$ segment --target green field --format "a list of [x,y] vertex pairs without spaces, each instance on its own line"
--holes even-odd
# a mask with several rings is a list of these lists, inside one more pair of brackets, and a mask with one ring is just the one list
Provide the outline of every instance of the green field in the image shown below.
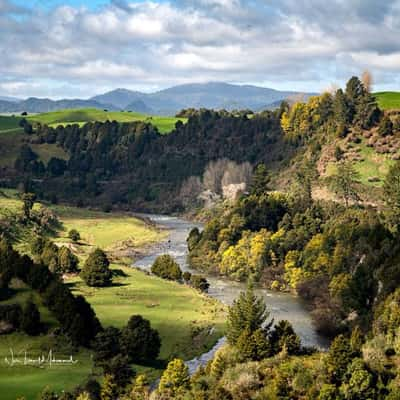
[[[74,294],[83,294],[91,304],[103,325],[121,327],[125,325],[130,316],[139,314],[149,319],[154,327],[159,331],[162,341],[160,359],[165,360],[176,356],[189,359],[205,351],[213,345],[224,329],[224,308],[216,301],[208,298],[189,287],[150,276],[131,268],[113,265],[113,268],[123,272],[126,276],[117,278],[113,287],[99,289],[89,288],[77,277],[71,278],[66,282],[72,287]],[[93,369],[90,351],[83,349],[76,351],[66,344],[49,336],[30,337],[24,334],[15,333],[0,336],[0,388],[2,388],[1,400],[13,400],[22,395],[28,400],[36,399],[38,393],[47,385],[56,391],[69,390],[84,381],[93,370],[98,378],[101,372]],[[47,355],[51,348],[59,358],[67,358],[72,354],[78,364],[46,367],[15,365],[11,367],[5,362],[5,358],[10,356],[10,348],[22,358],[25,350],[31,356]],[[43,320],[51,327],[58,326],[52,315],[40,304],[40,300],[36,295],[34,299],[39,305]],[[135,370],[147,373],[150,377],[157,378],[162,371],[140,366],[133,366]],[[22,301],[32,294],[24,288],[19,288],[16,296],[7,302]],[[210,328],[214,328],[211,335]]]
[[[70,276],[66,281],[75,294],[83,294],[92,305],[103,326],[112,326],[123,327],[131,315],[139,314],[150,320],[152,325],[159,331],[162,341],[160,359],[166,361],[172,357],[192,358],[210,348],[223,333],[225,317],[225,308],[218,302],[187,286],[153,277],[135,269],[115,263],[111,266],[116,271],[113,286],[106,288],[88,288],[78,276]],[[19,333],[0,335],[0,386],[3,390],[0,398],[6,400],[14,400],[19,396],[25,396],[26,400],[36,399],[38,393],[46,386],[58,391],[71,389],[86,379],[92,371],[99,378],[99,371],[93,370],[90,351],[71,349],[67,343],[48,335],[32,337]],[[110,254],[128,244],[131,249],[139,251],[148,245],[165,237],[166,232],[147,224],[141,220],[125,214],[114,214],[57,205],[51,207],[58,215],[62,223],[62,228],[54,239],[58,242],[71,244],[66,234],[70,228],[77,228],[83,237],[80,243],[71,245],[82,262],[94,246],[100,246],[108,250]],[[52,348],[60,358],[68,358],[71,354],[79,363],[72,365],[45,367],[15,365],[12,367],[6,364],[5,357],[10,356],[10,348],[21,356],[25,350],[30,357],[45,354]],[[6,302],[23,302],[32,295],[41,312],[42,319],[50,329],[57,327],[57,322],[49,311],[41,304],[41,298],[16,280],[13,284],[17,294]],[[21,213],[22,202],[17,198],[17,191],[2,189],[0,193],[0,221],[2,213]],[[16,248],[29,253],[29,235],[28,228],[24,228],[23,234]],[[139,366],[133,366],[138,372],[146,372],[152,379],[160,376],[162,370]],[[37,203],[35,210],[42,206]]]
[[400,92],[379,92],[374,94],[378,102],[380,108],[384,110],[395,109],[400,109]]
[[28,116],[28,120],[42,123],[55,127],[59,125],[75,124],[83,125],[84,123],[97,121],[102,122],[109,120],[110,121],[126,122],[143,121],[151,123],[158,128],[161,133],[167,133],[173,130],[177,121],[181,121],[185,122],[185,119],[181,118],[158,116],[153,116],[132,112],[107,111],[96,109],[72,109],[70,110],[64,110]]

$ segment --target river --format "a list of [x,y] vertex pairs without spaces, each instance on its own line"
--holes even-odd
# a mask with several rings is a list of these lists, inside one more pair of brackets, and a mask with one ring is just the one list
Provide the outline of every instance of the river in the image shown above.
[[[264,289],[256,289],[257,294],[265,299],[267,307],[275,321],[284,319],[290,321],[298,335],[299,335],[304,346],[313,346],[324,350],[328,345],[328,341],[316,332],[310,315],[301,299],[291,294],[276,292]],[[160,227],[164,227],[170,232],[167,240],[153,247],[148,255],[136,261],[134,265],[142,269],[149,271],[153,262],[159,255],[166,254],[170,254],[180,264],[182,271],[188,271],[198,274],[200,272],[189,269],[187,262],[187,248],[186,239],[191,229],[195,227],[202,228],[201,224],[191,222],[178,218],[174,217],[150,214],[141,214],[138,216],[148,218]],[[246,287],[244,283],[239,283],[213,276],[200,273],[205,275],[210,285],[208,294],[226,304],[230,305]],[[226,338],[221,338],[215,346],[208,352],[203,354],[199,357],[186,362],[192,374],[199,365],[205,365],[213,356],[216,350],[224,344]]]

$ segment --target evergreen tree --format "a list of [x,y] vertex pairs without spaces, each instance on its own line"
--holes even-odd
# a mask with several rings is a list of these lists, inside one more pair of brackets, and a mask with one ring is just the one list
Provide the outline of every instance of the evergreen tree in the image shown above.
[[68,273],[77,272],[78,268],[77,269],[79,260],[78,259],[67,246],[62,246],[58,251],[58,265],[61,273]]
[[266,321],[269,317],[269,313],[266,309],[266,306],[263,299],[257,297],[253,290],[252,285],[249,285],[246,292],[241,292],[239,296],[229,308],[228,312],[227,327],[227,339],[230,344],[235,345],[243,332],[247,330],[252,335],[257,329],[264,329],[266,335],[272,324],[272,321],[265,326]]
[[258,165],[257,166],[254,172],[250,189],[252,193],[257,195],[261,194],[270,190],[269,186],[270,182],[270,176],[269,176],[267,168],[265,164],[262,163]]
[[88,286],[93,286],[98,287],[107,286],[111,284],[112,280],[112,273],[109,267],[109,261],[105,253],[100,249],[98,248],[91,253],[86,261],[83,269],[81,273],[81,276]]
[[326,359],[327,376],[331,383],[337,384],[341,384],[348,367],[354,356],[350,343],[349,339],[342,335],[338,335],[334,340],[331,345],[328,353]]
[[129,361],[140,363],[153,361],[158,357],[161,345],[161,341],[157,330],[151,328],[150,322],[139,315],[134,315],[129,320],[127,326],[122,329],[121,332],[120,345],[122,353],[127,355],[129,357]]
[[171,399],[176,398],[189,388],[190,384],[190,380],[188,367],[185,364],[181,359],[173,359],[168,365],[166,369],[162,374],[158,388],[159,394],[170,396]]
[[385,180],[384,185],[384,191],[386,204],[388,208],[388,212],[389,220],[391,224],[397,227],[400,225],[400,161],[398,161],[392,166],[391,166]]

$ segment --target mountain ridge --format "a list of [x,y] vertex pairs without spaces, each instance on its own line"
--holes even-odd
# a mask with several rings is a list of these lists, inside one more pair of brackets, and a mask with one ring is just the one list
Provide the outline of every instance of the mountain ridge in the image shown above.
[[205,83],[191,83],[174,86],[151,93],[146,93],[122,88],[118,88],[105,93],[94,96],[88,99],[66,99],[54,100],[46,98],[30,97],[24,100],[12,99],[0,95],[0,112],[5,113],[20,112],[37,113],[76,108],[92,108],[143,112],[158,115],[174,115],[182,109],[191,108],[226,109],[230,111],[236,109],[250,109],[254,111],[258,111],[269,108],[275,108],[282,101],[288,98],[300,95],[307,97],[315,93],[304,93],[293,91],[284,91],[251,85],[242,85],[223,82],[209,82]]

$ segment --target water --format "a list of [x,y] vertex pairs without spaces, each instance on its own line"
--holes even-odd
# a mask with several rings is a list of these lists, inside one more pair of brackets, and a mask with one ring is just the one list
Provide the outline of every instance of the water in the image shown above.
[[[313,346],[323,350],[327,347],[328,341],[316,332],[313,322],[309,313],[300,299],[292,294],[276,292],[264,289],[257,289],[257,294],[265,299],[267,307],[275,321],[284,319],[290,321],[298,335],[299,335],[304,346]],[[187,271],[198,274],[199,272],[190,269],[187,263],[187,247],[186,240],[191,229],[195,227],[202,228],[201,224],[186,221],[182,219],[174,217],[149,214],[139,214],[139,216],[149,218],[156,224],[169,230],[170,234],[166,241],[155,246],[148,255],[136,261],[135,266],[149,271],[154,261],[159,255],[166,254],[170,254],[180,264],[182,271]],[[232,281],[209,275],[205,275],[210,285],[208,294],[226,304],[230,305],[238,296],[240,292],[246,289],[245,284]],[[221,338],[213,348],[208,352],[203,354],[199,357],[186,362],[192,374],[200,365],[205,365],[214,355],[217,349],[224,344],[226,338]]]

